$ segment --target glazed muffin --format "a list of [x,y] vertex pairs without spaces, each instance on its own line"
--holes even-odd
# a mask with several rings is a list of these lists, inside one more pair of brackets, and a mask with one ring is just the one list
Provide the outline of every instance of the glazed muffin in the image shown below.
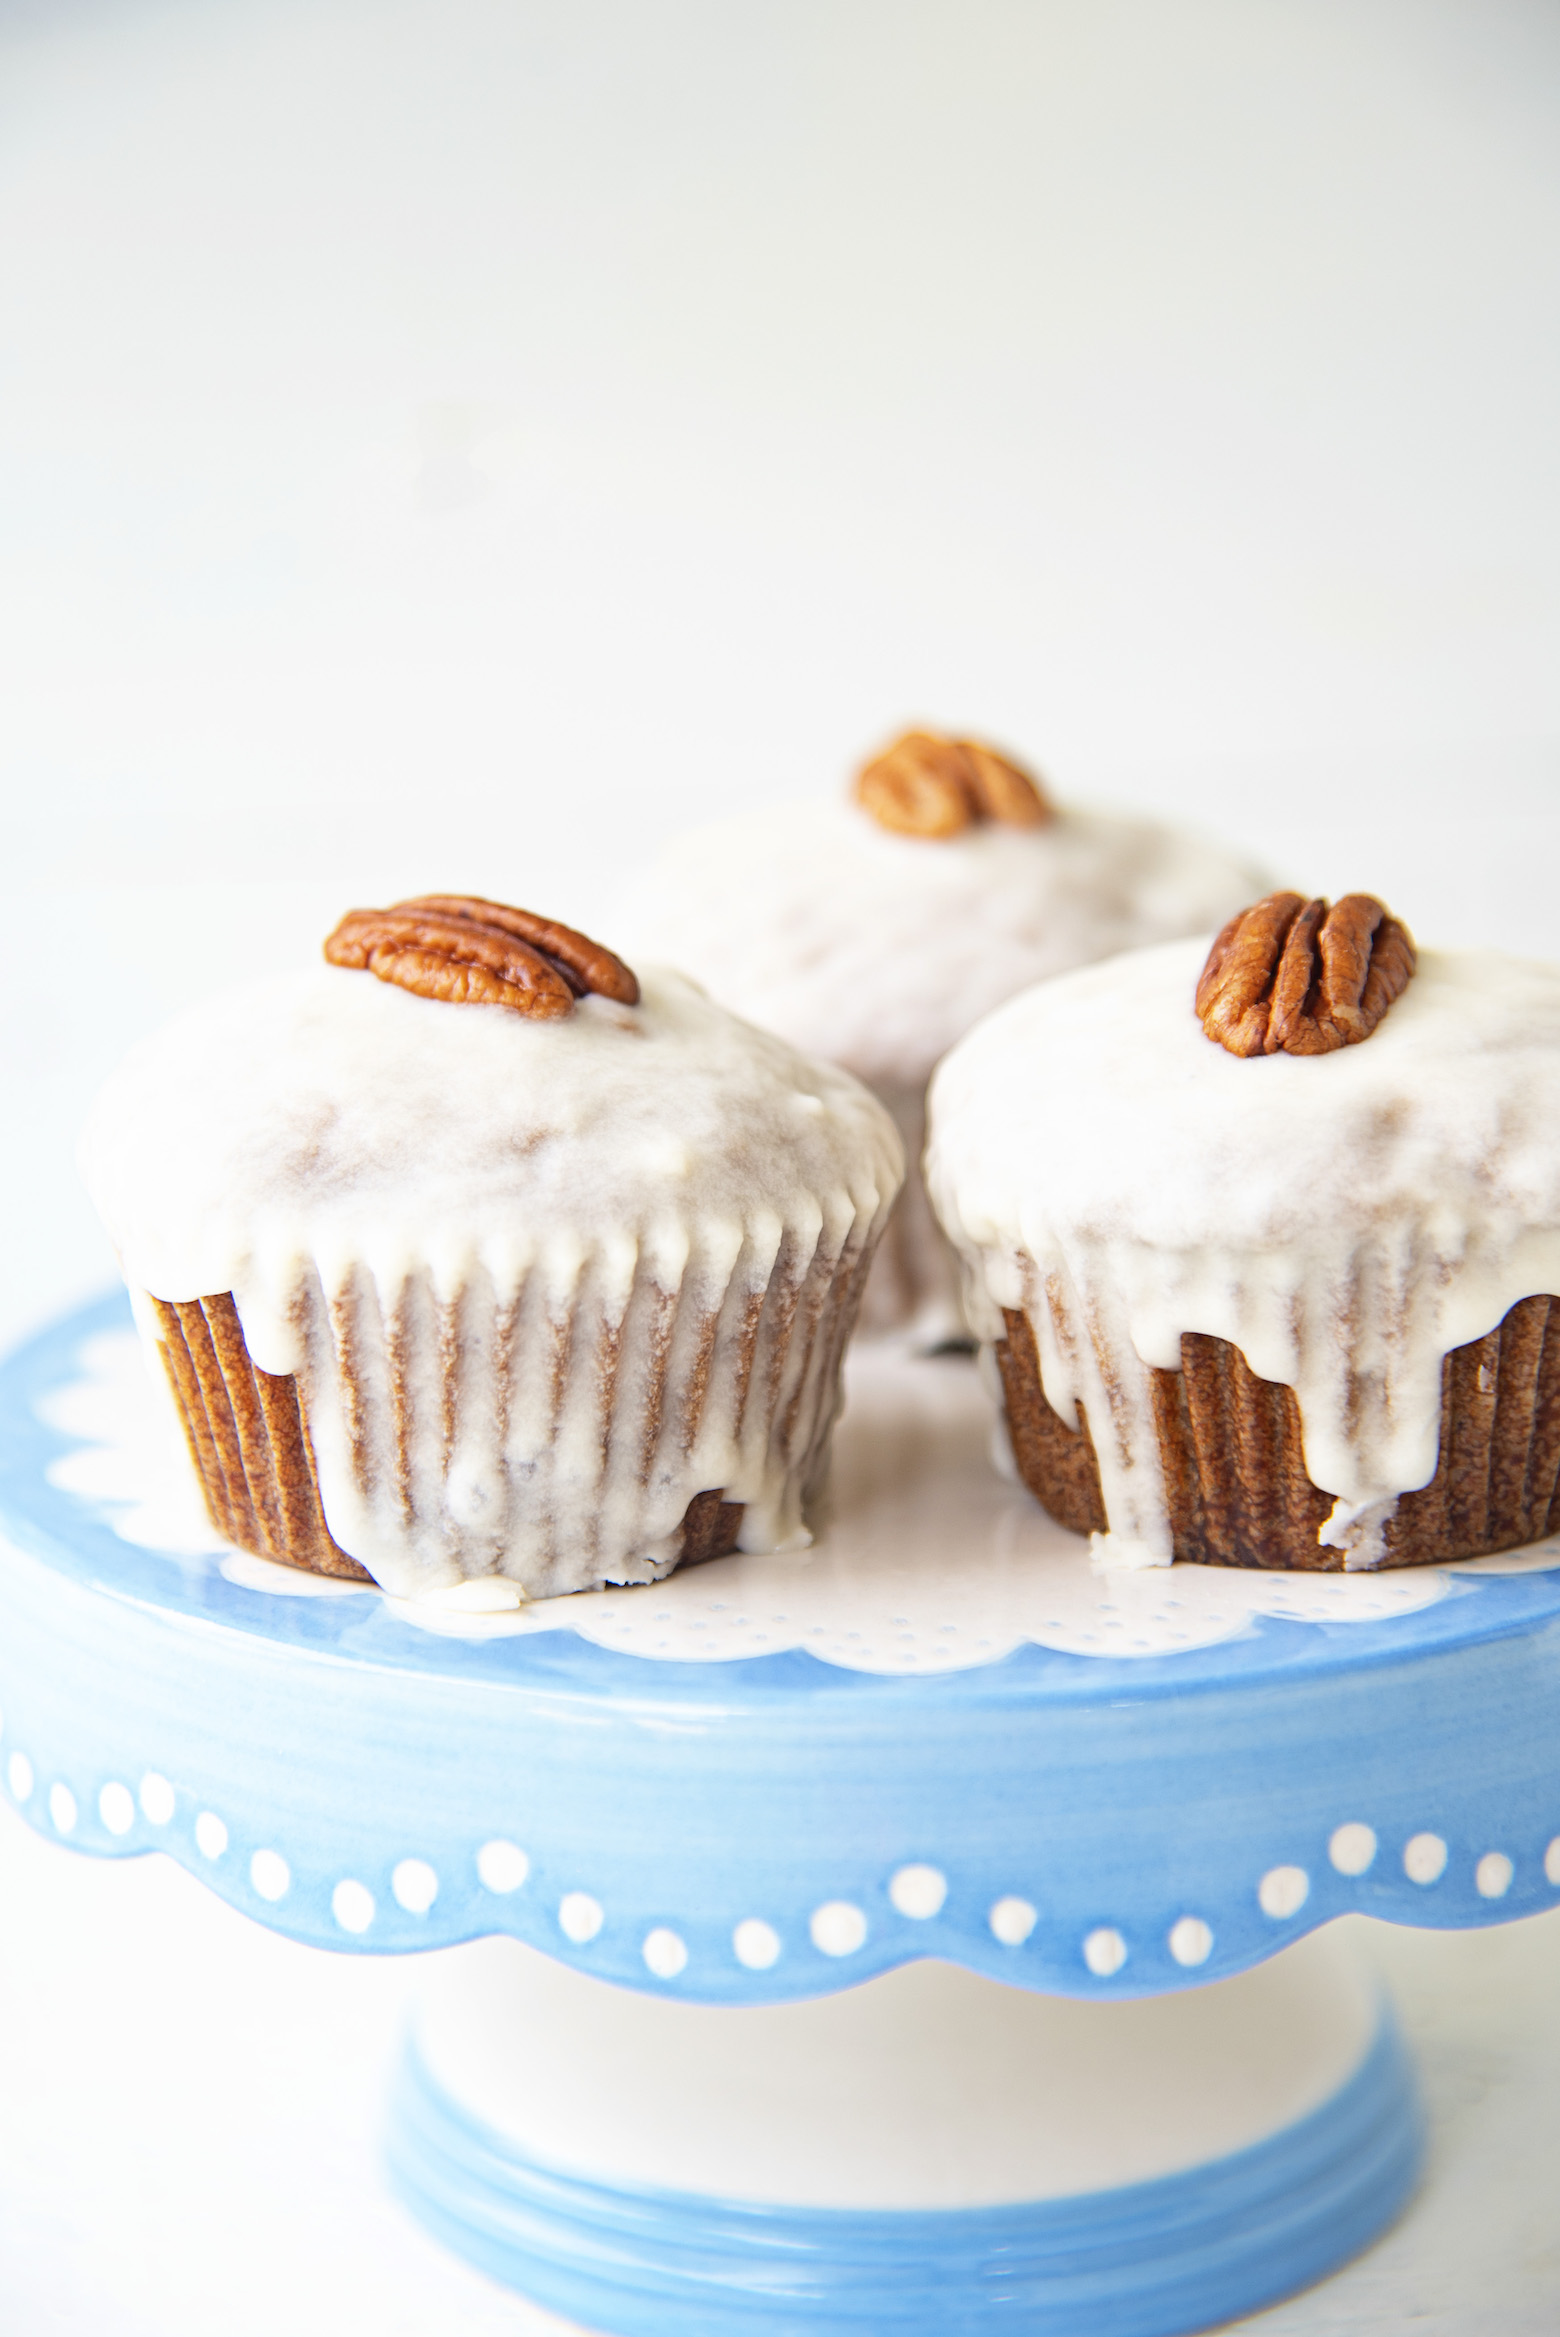
[[1232,921],[1216,940],[1154,948],[1038,986],[990,1016],[951,1053],[933,1081],[928,1176],[937,1212],[965,1261],[972,1317],[996,1354],[1014,1460],[1025,1483],[1062,1523],[1095,1535],[1108,1562],[1353,1569],[1473,1557],[1536,1539],[1560,1526],[1560,972],[1485,953],[1426,953],[1367,895],[1328,904],[1276,894]]
[[912,731],[861,768],[848,801],[795,803],[694,831],[666,848],[624,905],[625,926],[643,953],[673,959],[735,1011],[862,1078],[895,1116],[910,1164],[905,1193],[878,1254],[863,1319],[869,1329],[906,1328],[927,1343],[963,1332],[956,1266],[932,1219],[920,1175],[927,1079],[939,1058],[982,1015],[1036,980],[1141,944],[1207,930],[1249,899],[1262,880],[1218,850],[1156,823],[1056,807],[1040,782],[1010,758],[977,742]]
[[613,954],[557,923],[467,897],[432,896],[343,919],[318,970],[262,983],[196,1007],[135,1049],[99,1099],[82,1146],[85,1177],[119,1250],[141,1327],[170,1382],[215,1526],[239,1546],[294,1566],[365,1576],[406,1597],[482,1583],[477,1604],[658,1579],[684,1558],[796,1546],[825,1466],[843,1350],[903,1166],[892,1121],[856,1081],[742,1022],[670,971],[636,976]]

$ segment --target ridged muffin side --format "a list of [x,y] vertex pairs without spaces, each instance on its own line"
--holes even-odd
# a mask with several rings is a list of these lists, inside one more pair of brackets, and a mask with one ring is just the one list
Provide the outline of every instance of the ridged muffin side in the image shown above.
[[[1230,1341],[1196,1333],[1182,1335],[1180,1371],[1151,1370],[1154,1417],[1175,1558],[1210,1565],[1317,1571],[1341,1571],[1346,1553],[1319,1540],[1333,1508],[1333,1496],[1314,1485],[1305,1470],[1300,1409],[1292,1389],[1258,1377]],[[1560,1299],[1542,1294],[1517,1302],[1496,1330],[1449,1353],[1443,1364],[1440,1442],[1436,1474],[1427,1486],[1401,1495],[1382,1527],[1382,1568],[1456,1560],[1522,1546],[1560,1530]],[[1033,1332],[1024,1313],[1007,1310],[1006,1336],[996,1347],[1013,1456],[1023,1481],[1057,1521],[1082,1534],[1108,1530],[1098,1465],[1083,1406],[1077,1431],[1069,1429],[1045,1398]]]

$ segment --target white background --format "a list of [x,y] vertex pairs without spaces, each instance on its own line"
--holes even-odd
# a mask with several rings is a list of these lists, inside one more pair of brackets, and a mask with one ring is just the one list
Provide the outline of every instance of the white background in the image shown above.
[[[92,1087],[129,1038],[183,997],[312,950],[341,907],[394,887],[467,886],[578,914],[668,827],[737,804],[837,786],[856,755],[910,715],[986,730],[1036,758],[1061,796],[1163,809],[1243,844],[1307,887],[1379,889],[1424,939],[1560,951],[1560,13],[1549,0],[505,0],[0,1],[0,1200],[0,1335],[11,1338],[114,1270],[72,1176],[73,1131]],[[0,1832],[0,2326],[33,2333],[515,2329],[519,2311],[404,2230],[373,2192],[370,2101],[410,1973],[283,1948],[154,1869],[107,1872],[34,1846],[11,1819]],[[1360,2270],[1272,2320],[1276,2329],[1552,2330],[1560,2316],[1550,1932],[1398,1943],[1442,2121],[1438,2203]]]

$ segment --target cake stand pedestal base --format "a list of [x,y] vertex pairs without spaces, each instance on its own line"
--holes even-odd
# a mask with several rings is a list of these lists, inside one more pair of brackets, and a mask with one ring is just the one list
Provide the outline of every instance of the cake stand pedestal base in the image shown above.
[[584,2328],[621,2337],[725,2337],[736,2331],[949,2333],[1009,2329],[1093,2337],[1165,2337],[1214,2325],[1310,2284],[1368,2245],[1405,2204],[1420,2164],[1421,2126],[1411,2073],[1384,1995],[1347,1935],[1317,1933],[1260,1967],[1202,1988],[1121,2003],[1077,2001],[1012,1989],[945,1964],[919,1962],[840,1994],[801,2003],[736,2010],[641,1996],[588,1979],[508,1939],[478,1941],[434,1966],[394,2101],[389,2163],[400,2194],[434,2234],[490,2275]]

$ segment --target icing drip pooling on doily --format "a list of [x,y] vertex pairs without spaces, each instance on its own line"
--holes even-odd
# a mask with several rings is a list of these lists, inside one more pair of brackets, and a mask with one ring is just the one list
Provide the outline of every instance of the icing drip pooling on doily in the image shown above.
[[1169,1564],[1171,1544],[1147,1366],[1177,1370],[1183,1332],[1229,1340],[1257,1374],[1296,1391],[1309,1478],[1337,1499],[1321,1537],[1355,1566],[1376,1563],[1395,1499],[1430,1482],[1438,1457],[1442,1358],[1493,1329],[1522,1297],[1560,1291],[1560,970],[1483,953],[1421,953],[1418,975],[1367,1044],[1323,1056],[1241,1059],[1209,1044],[1190,1005],[1206,942],[1149,950],[1036,987],[990,1017],[951,1054],[933,1080],[927,1178],[940,1218],[965,1260],[972,1317],[983,1339],[1001,1338],[1003,1308],[1024,1310],[1034,1327],[1046,1399],[1071,1428],[1085,1406],[1110,1527],[1105,1555],[1116,1563]]
[[806,1539],[801,1506],[820,1470],[833,1413],[842,1285],[858,1275],[901,1179],[899,1148],[886,1114],[853,1080],[738,1022],[676,974],[646,973],[639,1007],[588,995],[564,1021],[533,1021],[498,1006],[445,1005],[340,969],[326,968],[223,997],[191,1010],[136,1049],[106,1087],[84,1137],[82,1167],[135,1290],[176,1302],[232,1290],[251,1358],[263,1372],[299,1375],[328,1525],[338,1544],[402,1597],[501,1572],[536,1597],[606,1581],[656,1580],[675,1562],[688,1503],[708,1488],[744,1505],[742,1547],[767,1550]]

